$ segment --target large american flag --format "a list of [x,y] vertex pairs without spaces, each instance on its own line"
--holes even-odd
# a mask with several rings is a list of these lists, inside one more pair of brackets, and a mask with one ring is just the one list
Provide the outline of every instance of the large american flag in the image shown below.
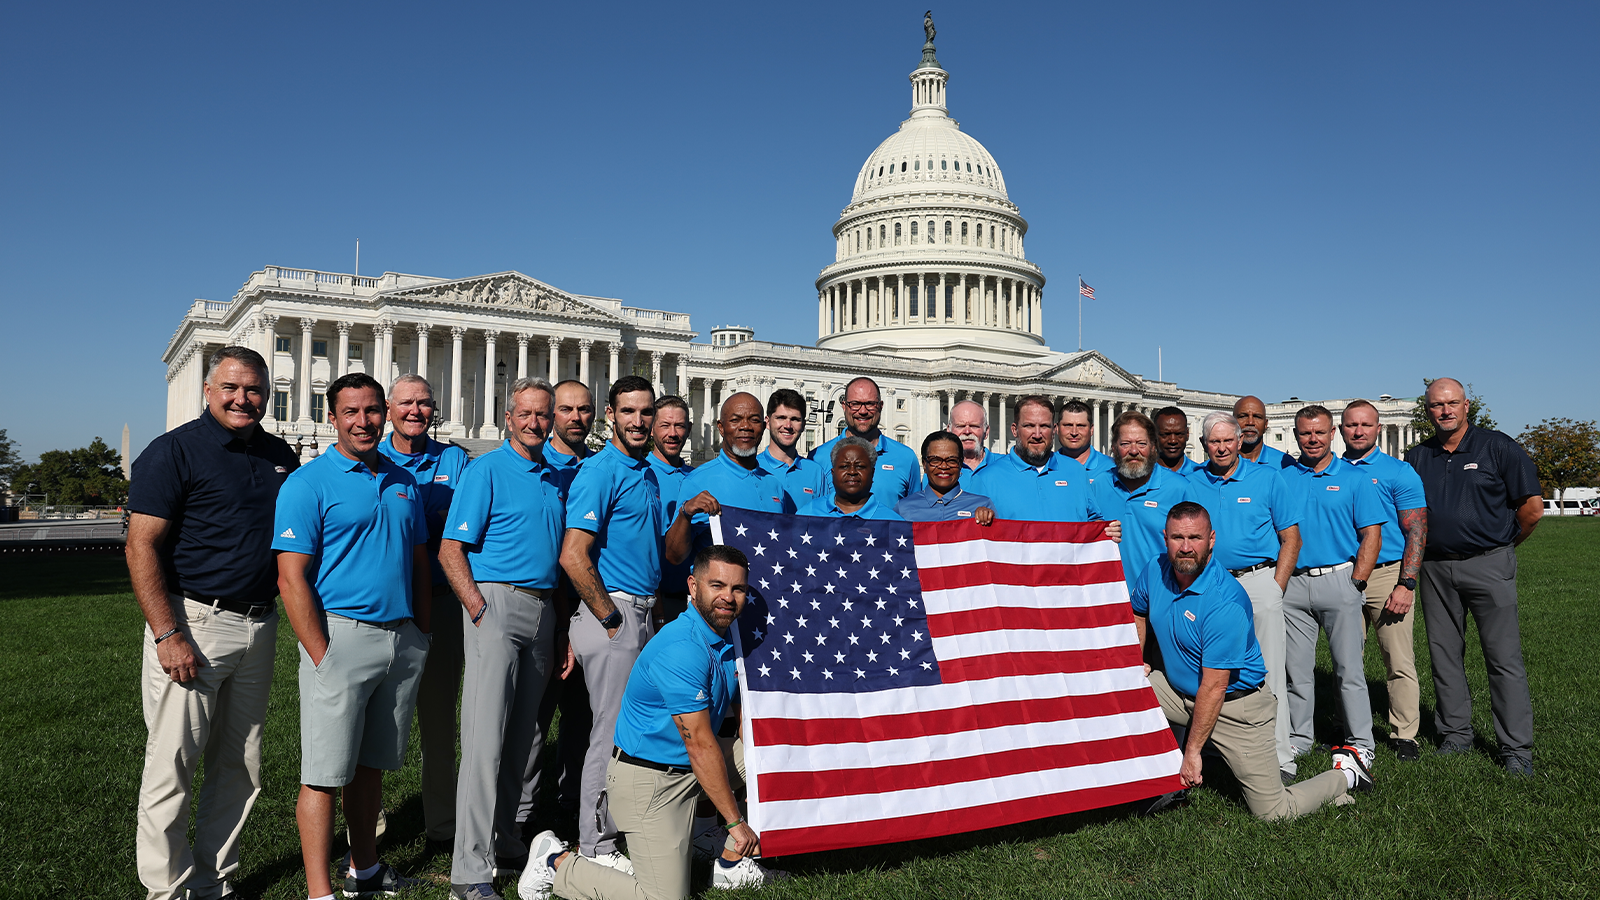
[[751,562],[749,603],[734,632],[740,667],[750,823],[761,835],[764,855],[781,855],[925,838],[1135,801],[1178,789],[1181,754],[1144,673],[1118,552],[1100,523],[912,523],[772,515],[724,506],[714,537],[745,552]]

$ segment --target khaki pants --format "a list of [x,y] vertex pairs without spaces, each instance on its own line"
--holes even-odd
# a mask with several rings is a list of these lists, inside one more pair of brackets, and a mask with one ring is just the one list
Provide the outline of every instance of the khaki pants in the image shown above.
[[1364,617],[1367,632],[1376,631],[1378,645],[1387,671],[1388,716],[1393,738],[1414,741],[1418,734],[1420,714],[1420,688],[1415,660],[1413,624],[1416,605],[1402,617],[1386,614],[1384,608],[1390,594],[1398,582],[1401,566],[1399,560],[1375,568],[1369,578],[1365,594]]
[[[1285,788],[1280,778],[1274,736],[1274,723],[1277,703],[1269,688],[1263,688],[1248,696],[1224,702],[1209,741],[1223,757],[1240,784],[1252,815],[1262,820],[1288,820],[1308,814],[1348,791],[1343,772],[1332,770]],[[1153,670],[1149,678],[1164,712],[1176,732],[1186,732],[1193,715],[1194,700],[1183,696],[1173,689],[1162,672]],[[1184,734],[1178,733],[1178,742],[1183,747]]]
[[1277,699],[1276,723],[1274,736],[1279,767],[1291,773],[1297,771],[1290,740],[1287,682],[1285,672],[1286,633],[1283,605],[1284,592],[1275,581],[1275,567],[1266,567],[1237,577],[1238,584],[1244,588],[1252,603],[1254,628],[1267,672],[1267,686]]
[[[177,623],[201,661],[196,678],[180,685],[162,670],[152,634],[145,628],[141,680],[142,707],[148,731],[137,818],[136,866],[149,900],[178,900],[188,888],[197,899],[218,897],[231,888],[227,880],[238,869],[240,834],[260,790],[260,749],[272,677],[279,615],[276,611],[257,619],[209,607],[174,594],[169,596]],[[193,780],[203,754],[206,772],[195,817],[195,845],[191,851],[187,838]]]

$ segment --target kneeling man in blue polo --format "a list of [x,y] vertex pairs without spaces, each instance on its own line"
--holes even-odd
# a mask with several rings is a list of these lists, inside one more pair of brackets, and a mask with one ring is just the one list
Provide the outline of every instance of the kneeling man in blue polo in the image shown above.
[[1208,743],[1220,753],[1239,783],[1252,815],[1265,820],[1293,819],[1308,813],[1354,789],[1371,788],[1361,769],[1336,753],[1334,769],[1286,788],[1280,779],[1274,735],[1276,701],[1266,683],[1266,671],[1254,633],[1252,608],[1247,594],[1223,567],[1211,561],[1215,538],[1207,511],[1197,503],[1186,501],[1175,505],[1166,516],[1165,552],[1150,563],[1137,580],[1130,599],[1142,649],[1152,640],[1159,649],[1160,669],[1145,664],[1146,674],[1184,752],[1179,775],[1187,788],[1203,784],[1202,750]]
[[742,743],[736,741],[729,761],[716,737],[737,693],[736,655],[727,632],[744,608],[748,593],[748,561],[740,551],[719,544],[698,553],[688,583],[691,604],[645,647],[629,677],[615,730],[615,743],[606,752],[609,807],[628,844],[634,868],[626,873],[570,852],[551,830],[533,840],[528,865],[518,883],[521,900],[543,900],[553,893],[572,900],[677,900],[690,894],[691,834],[696,800],[703,792],[728,824],[721,858],[713,864],[713,888],[758,887],[783,875],[757,865],[760,838],[742,818],[730,773],[743,779]]
[[334,796],[343,788],[343,808],[351,842],[350,866],[342,884],[346,896],[395,891],[414,883],[377,860],[376,827],[381,806],[382,770],[398,770],[403,763],[420,680],[427,656],[432,577],[427,550],[429,531],[417,485],[411,474],[378,451],[387,411],[382,387],[368,375],[353,372],[334,381],[325,394],[338,436],[335,446],[289,476],[278,495],[274,528],[281,597],[301,647],[299,671],[302,749],[302,786],[296,810],[309,893],[312,898],[332,897],[329,860],[334,821]]

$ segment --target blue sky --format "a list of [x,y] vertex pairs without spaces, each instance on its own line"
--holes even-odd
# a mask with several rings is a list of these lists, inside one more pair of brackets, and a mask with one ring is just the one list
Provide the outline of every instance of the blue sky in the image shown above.
[[[135,452],[164,427],[163,347],[192,298],[224,300],[264,264],[350,271],[358,237],[364,274],[388,270],[453,277],[514,269],[567,290],[691,313],[699,330],[738,320],[767,340],[815,341],[815,276],[832,258],[831,230],[865,156],[906,117],[925,4],[802,4],[13,4],[0,57],[4,215],[0,215],[1,422],[26,458],[132,428]],[[1417,393],[1421,377],[1448,374],[1473,383],[1508,432],[1550,416],[1598,417],[1592,347],[1600,317],[1600,55],[1600,13],[1593,4],[1110,4],[993,2],[934,9],[953,116],[994,154],[1029,225],[1028,256],[1045,270],[1045,338],[1061,350],[1076,346],[1076,275],[1095,285],[1100,302],[1084,311],[1085,341],[1131,371],[1155,376],[1160,345],[1166,378],[1197,389],[1257,393],[1270,400]]]

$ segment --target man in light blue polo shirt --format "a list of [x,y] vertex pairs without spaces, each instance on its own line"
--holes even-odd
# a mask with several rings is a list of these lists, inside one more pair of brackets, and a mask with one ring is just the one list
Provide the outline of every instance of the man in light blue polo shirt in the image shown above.
[[545,463],[551,466],[563,477],[563,488],[568,487],[585,459],[593,454],[586,442],[591,432],[596,412],[592,393],[588,386],[577,380],[564,380],[554,386],[555,404],[553,426],[544,450]]
[[[690,429],[689,406],[680,396],[668,395],[656,400],[654,422],[652,428],[653,446],[646,459],[655,473],[661,498],[663,524],[672,522],[683,499],[682,486],[695,468],[685,461],[682,452],[688,440]],[[686,583],[691,570],[689,562],[670,564],[663,559],[663,571],[654,609],[655,625],[657,631],[687,608]]]
[[991,498],[996,517],[1015,520],[1080,522],[1103,519],[1091,496],[1089,476],[1083,466],[1068,457],[1053,452],[1053,407],[1048,399],[1039,395],[1028,395],[1017,401],[1012,429],[1014,445],[1010,454],[994,459],[989,465],[967,477],[966,488]]
[[501,447],[475,459],[461,480],[450,514],[440,556],[461,603],[453,615],[463,622],[467,680],[462,703],[463,737],[451,882],[453,900],[500,900],[491,885],[496,874],[521,867],[527,848],[517,839],[516,816],[526,770],[544,742],[538,709],[553,666],[555,623],[563,611],[553,597],[564,528],[564,496],[560,475],[542,460],[552,419],[553,391],[543,379],[521,378],[511,385],[505,419],[508,437]]
[[582,604],[570,618],[569,637],[571,651],[583,671],[592,718],[579,799],[580,853],[627,871],[630,865],[618,846],[618,832],[602,807],[606,761],[622,693],[635,660],[654,630],[652,611],[662,574],[661,501],[656,475],[646,458],[654,417],[654,390],[649,380],[630,374],[611,385],[606,412],[613,435],[606,446],[583,464],[568,493],[565,537],[560,562]]
[[436,844],[454,841],[456,793],[457,715],[463,660],[460,606],[439,563],[438,552],[450,503],[469,460],[463,448],[434,440],[427,435],[437,410],[431,386],[421,375],[407,374],[394,381],[387,395],[390,435],[378,447],[391,461],[410,471],[416,480],[429,527],[430,568],[432,575],[431,645],[418,694],[416,716],[420,735],[422,795],[425,837]]
[[1179,776],[1188,788],[1203,784],[1202,752],[1208,743],[1222,755],[1240,785],[1251,813],[1263,821],[1299,818],[1353,789],[1366,790],[1372,785],[1345,754],[1335,754],[1335,769],[1287,788],[1274,770],[1273,726],[1275,703],[1251,624],[1251,606],[1242,588],[1211,560],[1216,539],[1206,510],[1197,503],[1183,502],[1169,510],[1163,551],[1137,578],[1130,600],[1142,649],[1152,641],[1158,646],[1161,669],[1143,668],[1184,752]]
[[296,810],[310,898],[331,897],[330,861],[335,795],[341,792],[352,852],[342,885],[347,895],[399,890],[414,883],[377,859],[376,826],[381,805],[382,771],[402,768],[427,647],[431,603],[427,521],[414,477],[379,452],[386,412],[383,387],[368,375],[353,372],[334,381],[325,394],[338,437],[335,446],[289,476],[278,494],[274,528],[280,593],[301,648],[300,683],[302,754],[301,789]]
[[1101,473],[1110,473],[1117,465],[1110,457],[1094,449],[1092,445],[1093,432],[1092,409],[1081,400],[1071,399],[1062,404],[1056,415],[1056,434],[1059,445],[1057,452],[1083,465],[1093,483]]
[[1300,492],[1290,489],[1276,467],[1253,464],[1239,458],[1240,426],[1233,416],[1219,412],[1208,414],[1200,428],[1209,463],[1187,480],[1210,512],[1216,538],[1215,559],[1236,579],[1249,596],[1253,610],[1255,631],[1267,670],[1267,681],[1278,703],[1275,738],[1279,765],[1286,783],[1291,782],[1296,771],[1290,737],[1289,697],[1285,671],[1285,627],[1283,596],[1299,557],[1301,506]]
[[970,518],[982,525],[992,524],[994,514],[989,498],[963,489],[959,482],[963,468],[963,443],[957,435],[948,431],[936,431],[924,439],[922,446],[922,463],[928,482],[927,487],[900,500],[895,506],[895,512],[907,521],[918,522],[946,521]]
[[804,431],[806,419],[806,400],[794,389],[785,388],[775,391],[768,399],[766,425],[769,446],[756,457],[760,466],[778,477],[790,502],[797,510],[831,490],[828,467],[824,463],[799,455],[797,448],[798,439]]
[[1294,464],[1294,458],[1279,450],[1268,445],[1265,439],[1269,422],[1263,401],[1252,395],[1248,395],[1235,402],[1232,412],[1240,427],[1240,444],[1239,455],[1241,459],[1274,468],[1286,468]]
[[1315,703],[1314,669],[1319,626],[1327,632],[1335,680],[1339,685],[1345,724],[1343,746],[1355,749],[1362,764],[1371,767],[1374,755],[1371,706],[1363,666],[1363,592],[1381,546],[1381,526],[1387,518],[1379,495],[1368,475],[1332,453],[1333,415],[1324,407],[1311,404],[1296,414],[1295,431],[1301,454],[1295,465],[1281,471],[1291,488],[1299,492],[1304,512],[1300,527],[1303,543],[1297,567],[1284,596],[1286,631],[1286,669],[1290,694],[1291,742],[1297,755],[1310,750],[1315,741],[1313,723]]
[[1124,530],[1119,548],[1126,582],[1131,585],[1152,559],[1164,553],[1167,512],[1179,502],[1198,499],[1186,479],[1157,464],[1153,425],[1147,417],[1136,411],[1128,411],[1118,416],[1111,428],[1114,469],[1095,480],[1091,486],[1091,495],[1095,507],[1102,516],[1122,521]]
[[952,406],[949,413],[948,430],[960,439],[962,447],[962,464],[970,475],[982,470],[996,457],[989,452],[990,426],[985,406],[970,400],[962,400]]
[[1340,431],[1346,446],[1342,458],[1369,474],[1383,501],[1386,518],[1381,530],[1382,544],[1365,593],[1364,620],[1369,630],[1375,631],[1387,672],[1388,717],[1392,730],[1389,740],[1399,762],[1415,762],[1420,756],[1416,740],[1420,721],[1420,690],[1415,659],[1412,615],[1416,584],[1427,537],[1427,501],[1420,476],[1409,464],[1383,453],[1377,446],[1380,428],[1377,410],[1368,400],[1354,400],[1341,413]]
[[680,563],[710,544],[709,516],[720,514],[722,504],[765,512],[794,513],[796,509],[784,490],[779,477],[758,463],[758,454],[765,427],[761,404],[752,394],[739,392],[724,400],[717,423],[723,444],[722,451],[714,458],[698,467],[686,479],[680,493],[683,500],[666,534],[665,558],[668,563]]
[[824,517],[903,521],[902,517],[890,506],[877,496],[873,489],[875,473],[876,455],[868,441],[847,433],[834,443],[831,453],[833,489],[830,496],[818,498],[800,511],[801,515]]
[[[847,384],[844,399],[847,428],[845,433],[853,434],[871,444],[876,455],[878,469],[874,475],[880,497],[891,504],[919,487],[921,476],[916,455],[911,449],[881,433],[880,426],[883,404],[879,387],[873,379],[861,375]],[[819,462],[831,460],[832,447],[844,434],[812,450],[810,458]]]
[[1160,465],[1185,478],[1204,467],[1186,455],[1190,432],[1187,415],[1179,407],[1169,406],[1156,411],[1152,418],[1156,429],[1157,452],[1156,459]]

